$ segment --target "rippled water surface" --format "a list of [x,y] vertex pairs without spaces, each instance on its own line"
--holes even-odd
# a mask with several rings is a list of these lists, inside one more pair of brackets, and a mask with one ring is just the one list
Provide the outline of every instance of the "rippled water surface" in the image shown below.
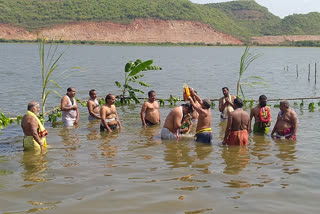
[[[100,133],[98,123],[87,121],[88,114],[86,107],[80,107],[80,123],[78,127],[67,129],[59,125],[52,127],[50,123],[45,124],[49,132],[48,141],[50,147],[45,155],[23,152],[22,144],[23,134],[19,125],[11,125],[2,131],[0,138],[0,211],[4,213],[104,213],[294,213],[320,213],[320,207],[318,201],[320,194],[319,182],[320,154],[318,141],[320,121],[318,100],[304,100],[304,106],[300,105],[301,101],[290,101],[298,116],[299,124],[297,142],[274,140],[269,136],[251,135],[248,147],[226,147],[221,145],[226,123],[220,122],[217,104],[212,110],[213,145],[196,144],[191,136],[187,136],[178,141],[161,141],[158,136],[161,126],[145,129],[141,128],[140,115],[141,105],[118,107],[118,111],[124,127],[121,133]],[[81,66],[85,72],[73,72],[72,76],[59,82],[62,87],[74,86],[77,90],[77,97],[83,100],[88,98],[87,94],[90,89],[95,88],[101,97],[110,92],[120,94],[113,82],[123,78],[124,65],[127,61],[139,58],[143,60],[154,59],[154,64],[161,66],[163,71],[148,71],[143,80],[151,84],[159,98],[168,98],[171,93],[177,97],[181,96],[183,83],[186,82],[197,90],[199,95],[204,98],[218,98],[222,96],[221,87],[228,86],[232,94],[235,94],[240,57],[245,48],[235,47],[129,47],[107,46],[71,46],[63,57],[58,70],[69,70],[73,66]],[[254,52],[264,54],[249,67],[245,77],[252,75],[263,77],[269,85],[256,88],[245,88],[245,95],[249,98],[257,99],[263,92],[271,99],[319,96],[318,84],[314,84],[314,63],[319,63],[320,49],[308,48],[251,48]],[[24,114],[28,101],[40,99],[40,76],[39,59],[36,45],[20,44],[0,44],[0,105],[1,111],[11,115]],[[60,98],[54,94],[49,97],[47,110],[59,104]],[[173,107],[167,104],[160,108],[162,122]],[[315,102],[317,109],[313,112],[309,112],[308,107],[309,102]],[[308,64],[311,64],[311,82],[308,81]],[[272,107],[272,115],[275,119],[279,109]],[[296,65],[298,65],[299,75],[297,79]],[[245,110],[249,112],[251,107],[247,106]],[[269,102],[272,106],[278,102]]]

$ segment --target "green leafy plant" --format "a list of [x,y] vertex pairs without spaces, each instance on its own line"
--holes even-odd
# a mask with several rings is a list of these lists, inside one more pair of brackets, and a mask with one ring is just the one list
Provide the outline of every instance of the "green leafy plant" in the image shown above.
[[[51,79],[54,72],[59,67],[58,63],[62,56],[69,46],[68,46],[60,52],[59,46],[60,42],[59,42],[61,39],[57,41],[50,40],[48,42],[46,36],[41,38],[42,39],[38,39],[39,43],[38,44],[40,60],[41,69],[42,85],[42,93],[41,97],[42,105],[42,112],[40,115],[40,119],[43,123],[44,119],[45,109],[47,99],[50,93],[53,92],[57,94],[57,95],[61,97],[61,95],[55,90],[50,88],[49,82],[53,86],[57,88],[62,89],[57,83],[56,80],[61,77],[67,78],[71,75],[63,76],[66,71],[66,70],[61,72],[57,75],[55,79]],[[80,69],[80,67],[72,67],[72,69]],[[46,45],[48,43],[47,42],[50,44]],[[58,43],[53,43],[56,42]]]
[[12,124],[16,121],[17,124],[21,124],[20,123],[22,119],[22,116],[19,115],[15,118],[10,118],[3,113],[1,113],[0,116],[0,135],[2,134],[1,131],[2,129],[6,127],[10,124]]
[[280,104],[274,104],[274,108],[279,108],[280,106]]
[[165,100],[163,99],[159,99],[159,101],[158,101],[160,106],[164,106],[165,104]]
[[57,118],[62,116],[61,110],[59,107],[57,110],[50,112],[50,114],[48,116],[48,122],[49,122],[53,123],[57,121]]
[[[247,46],[242,56],[241,57],[240,65],[239,76],[237,83],[237,97],[239,97],[241,91],[242,97],[246,97],[244,96],[243,87],[245,85],[249,85],[247,86],[253,87],[257,85],[266,85],[265,81],[263,78],[255,76],[250,76],[244,79],[244,82],[242,82],[242,80],[244,73],[252,62],[262,55],[260,54],[253,54],[249,52],[249,49],[251,49]],[[259,82],[262,81],[264,82]]]
[[211,109],[214,109],[216,104],[215,103],[214,101],[211,101]]
[[298,106],[298,103],[296,102],[294,102],[294,106]]
[[[157,66],[153,66],[153,60],[148,60],[144,62],[143,62],[139,59],[138,58],[135,62],[131,61],[127,62],[125,66],[125,76],[124,83],[122,84],[118,81],[115,82],[116,86],[120,88],[121,89],[120,102],[122,104],[126,104],[126,99],[133,99],[136,103],[140,103],[140,102],[136,95],[136,92],[139,93],[143,94],[144,92],[142,90],[135,88],[130,84],[135,83],[137,83],[142,86],[147,87],[148,87],[152,86],[148,84],[139,80],[141,78],[145,75],[139,73],[143,71],[154,70],[161,70],[162,68]],[[126,97],[126,96],[128,92],[129,97]]]
[[303,107],[304,105],[304,100],[302,100],[300,104],[300,107]]
[[320,100],[318,103],[318,106],[320,106]]
[[309,102],[308,108],[310,112],[314,112],[314,111],[316,108],[315,104],[316,103],[312,102],[310,104]]
[[177,101],[181,101],[181,99],[179,98],[177,98],[172,95],[171,94],[168,100],[168,101],[170,104],[171,105],[176,105]]

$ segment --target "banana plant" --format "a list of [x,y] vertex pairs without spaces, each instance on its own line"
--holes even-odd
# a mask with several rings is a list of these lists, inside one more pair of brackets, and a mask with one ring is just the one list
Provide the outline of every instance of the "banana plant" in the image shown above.
[[243,75],[244,73],[252,62],[262,55],[263,54],[253,54],[249,52],[249,49],[251,49],[247,46],[242,56],[241,57],[240,65],[239,76],[237,83],[237,97],[239,97],[241,91],[241,93],[243,98],[245,98],[242,86],[247,85],[251,87],[253,87],[257,85],[266,85],[265,81],[263,78],[255,76],[251,76],[247,77],[242,81]]
[[[151,87],[151,85],[144,82],[139,79],[145,76],[143,75],[145,74],[141,74],[142,71],[155,70],[162,70],[162,68],[161,67],[152,65],[153,64],[153,60],[148,60],[144,62],[141,61],[143,60],[137,59],[135,62],[131,61],[127,62],[125,66],[125,77],[124,82],[122,85],[119,81],[115,81],[116,86],[120,88],[121,90],[120,100],[121,104],[126,104],[125,100],[128,98],[129,99],[133,99],[136,103],[140,103],[139,99],[137,98],[136,93],[140,93],[143,94],[145,93],[141,90],[132,86],[133,83],[136,83],[142,86],[147,87]],[[125,97],[128,93],[129,97]]]

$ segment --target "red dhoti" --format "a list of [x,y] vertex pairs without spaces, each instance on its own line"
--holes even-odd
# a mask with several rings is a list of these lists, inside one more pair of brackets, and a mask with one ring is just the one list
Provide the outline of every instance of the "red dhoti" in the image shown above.
[[229,145],[238,145],[242,146],[243,145],[247,145],[248,143],[248,134],[247,130],[242,130],[238,131],[231,131],[229,136],[227,140],[226,139],[226,144]]

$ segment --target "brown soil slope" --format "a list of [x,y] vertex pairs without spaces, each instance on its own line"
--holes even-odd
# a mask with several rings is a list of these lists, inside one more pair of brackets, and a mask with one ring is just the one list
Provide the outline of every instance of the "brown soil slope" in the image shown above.
[[293,41],[293,42],[300,41],[320,41],[320,35],[286,35],[282,36],[272,36],[254,37],[252,38],[252,42],[269,45],[272,44],[280,44],[284,42]]
[[[61,37],[64,40],[84,40],[99,41],[122,42],[145,43],[154,42],[191,43],[222,44],[243,44],[239,39],[229,35],[218,32],[208,25],[199,22],[187,21],[181,21],[145,20],[139,19],[141,20],[136,20],[127,25],[123,24],[108,22],[85,22],[65,24],[58,25],[47,29],[43,29],[39,31],[39,35],[45,36],[49,38],[58,39]],[[33,40],[37,38],[37,32],[30,32],[22,28],[13,27],[6,24],[0,24],[0,38],[7,39],[29,40]]]

